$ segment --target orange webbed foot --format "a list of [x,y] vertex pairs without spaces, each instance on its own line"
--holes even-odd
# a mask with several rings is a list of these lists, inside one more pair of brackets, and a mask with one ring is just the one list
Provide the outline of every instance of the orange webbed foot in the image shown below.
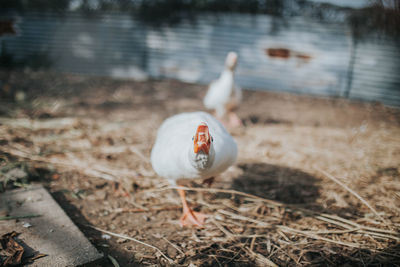
[[186,212],[185,212],[180,219],[180,224],[182,227],[185,226],[190,226],[203,227],[205,220],[207,217],[208,216],[202,213],[193,211],[194,210],[190,210]]

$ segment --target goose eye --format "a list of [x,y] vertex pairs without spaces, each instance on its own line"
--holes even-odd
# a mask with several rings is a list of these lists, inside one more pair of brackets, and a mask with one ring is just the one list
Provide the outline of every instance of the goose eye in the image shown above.
[[215,141],[214,140],[212,136],[211,138],[211,142]]
[[194,141],[194,135],[192,138],[192,141]]

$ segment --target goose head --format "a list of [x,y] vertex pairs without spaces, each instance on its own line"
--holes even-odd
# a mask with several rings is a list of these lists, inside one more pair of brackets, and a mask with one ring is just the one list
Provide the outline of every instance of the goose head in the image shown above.
[[215,153],[213,145],[213,139],[209,132],[208,125],[202,121],[198,126],[195,134],[192,139],[192,144],[189,150],[189,158],[191,162],[192,166],[199,170],[205,170],[209,168],[212,164],[214,160]]
[[237,63],[238,57],[237,53],[233,52],[229,52],[226,58],[225,65],[225,67],[232,71],[234,71],[236,67]]

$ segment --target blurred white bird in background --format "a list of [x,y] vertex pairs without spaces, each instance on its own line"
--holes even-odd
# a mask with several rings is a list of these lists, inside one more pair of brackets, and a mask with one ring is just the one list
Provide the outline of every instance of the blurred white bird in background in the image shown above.
[[[220,76],[217,80],[213,81],[209,86],[208,90],[203,100],[204,106],[209,109],[215,110],[215,114],[217,118],[223,122],[226,126],[231,127],[237,127],[242,125],[242,122],[235,112],[234,112],[238,107],[242,99],[242,92],[241,88],[235,85],[234,80],[234,72],[237,64],[238,58],[237,53],[233,52],[229,52],[226,58],[225,67]],[[226,124],[225,117],[228,116],[228,121]]]
[[[158,130],[156,139],[151,152],[151,163],[156,173],[160,176],[168,179],[171,184],[175,186],[178,179],[183,179],[210,178],[224,171],[236,161],[237,155],[237,144],[221,123],[210,114],[203,112],[192,112],[175,115],[165,120]],[[203,226],[206,215],[192,210],[187,203],[184,190],[178,189],[179,194],[183,205],[183,215],[180,220],[182,226],[192,225],[197,226]]]

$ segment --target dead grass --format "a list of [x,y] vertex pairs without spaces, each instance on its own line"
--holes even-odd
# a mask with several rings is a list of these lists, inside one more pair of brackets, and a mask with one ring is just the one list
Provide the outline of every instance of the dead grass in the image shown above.
[[[3,103],[7,109],[0,118],[1,171],[5,177],[12,168],[23,168],[29,180],[14,179],[2,180],[5,187],[22,186],[35,180],[45,184],[71,217],[98,248],[116,259],[122,266],[139,264],[144,265],[249,266],[342,265],[400,265],[400,174],[400,111],[375,104],[361,104],[339,99],[329,99],[260,92],[247,92],[239,113],[246,125],[243,129],[233,131],[240,150],[238,163],[219,177],[212,188],[202,188],[193,182],[188,183],[188,200],[210,216],[204,229],[180,228],[177,223],[180,213],[179,199],[167,182],[155,175],[148,160],[155,133],[162,120],[175,113],[202,109],[200,100],[206,88],[172,81],[151,81],[143,83],[49,73],[22,74],[13,72],[7,79],[12,88],[26,88],[28,100],[22,104]],[[113,189],[116,182],[130,193],[130,197],[118,196]],[[116,236],[110,240],[101,239],[101,231]]]

